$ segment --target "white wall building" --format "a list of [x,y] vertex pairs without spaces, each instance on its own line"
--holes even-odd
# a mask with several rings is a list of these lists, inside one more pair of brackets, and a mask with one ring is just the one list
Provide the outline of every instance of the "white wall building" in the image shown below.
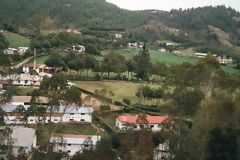
[[13,55],[17,53],[18,51],[18,49],[14,48],[8,48],[4,50],[4,54],[9,55]]
[[[136,115],[121,115],[116,118],[116,127],[120,129],[121,130],[133,129],[134,130],[140,130],[141,128],[141,127],[138,121],[138,116]],[[162,123],[169,117],[167,116],[146,116],[146,119],[148,123],[146,127],[145,125],[144,127],[149,128],[153,131],[156,132],[161,130],[162,128]]]
[[101,137],[96,135],[83,135],[65,134],[53,134],[50,139],[50,143],[52,143],[54,152],[66,152],[70,155],[68,156],[73,156],[76,152],[80,152],[84,149],[88,149],[92,148],[94,149],[98,141],[99,141]]
[[170,158],[169,142],[167,140],[167,142],[159,144],[155,149],[154,147],[154,151],[153,160],[165,160]]
[[[47,99],[43,97],[39,97],[39,101],[37,104],[42,107],[44,108],[43,113],[36,116],[37,115],[31,115],[27,117],[28,118],[23,120],[24,116],[20,113],[17,113],[16,108],[20,105],[22,105],[25,109],[26,111],[30,106],[30,99],[29,97],[19,96],[15,96],[14,100],[16,101],[11,101],[11,102],[2,106],[2,109],[6,112],[6,116],[5,114],[3,119],[6,124],[21,124],[25,123],[29,124],[46,123],[52,122],[53,123],[92,123],[92,116],[93,108],[91,107],[66,106],[53,107],[57,109],[55,109],[51,111],[47,108],[47,104],[46,103]],[[20,101],[21,97],[26,100],[21,100]]]
[[19,86],[39,86],[45,76],[49,77],[53,76],[51,74],[47,74],[47,73],[42,72],[40,73],[38,74],[40,75],[31,75],[27,73],[16,75],[18,74],[14,75],[2,76],[0,74],[0,80],[7,81],[11,81],[12,85]]
[[12,148],[12,154],[15,158],[16,157],[18,156],[18,152],[20,148],[23,148],[26,154],[30,153],[33,147],[34,148],[35,148],[37,143],[36,132],[36,130],[31,128],[26,128],[22,126],[15,126],[11,128],[12,130],[12,132],[11,137],[13,141]]

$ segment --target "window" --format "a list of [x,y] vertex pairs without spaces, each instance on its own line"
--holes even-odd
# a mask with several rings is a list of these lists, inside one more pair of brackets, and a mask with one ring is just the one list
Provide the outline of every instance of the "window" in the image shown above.
[[154,125],[150,125],[150,128],[154,128]]
[[81,119],[82,122],[86,120],[85,119]]
[[60,148],[59,152],[62,153],[62,150]]
[[70,113],[70,115],[74,115],[74,113]]
[[66,152],[71,153],[71,151],[69,150]]
[[134,125],[134,129],[138,128],[137,127],[137,125]]
[[68,146],[71,146],[71,144],[68,144]]
[[28,80],[25,80],[25,84],[29,83],[28,82]]
[[31,120],[31,122],[35,120],[31,119],[29,119],[30,122]]
[[74,119],[70,119],[70,121],[74,121]]
[[58,119],[54,119],[54,121],[58,121]]
[[85,113],[81,113],[81,115],[85,115]]

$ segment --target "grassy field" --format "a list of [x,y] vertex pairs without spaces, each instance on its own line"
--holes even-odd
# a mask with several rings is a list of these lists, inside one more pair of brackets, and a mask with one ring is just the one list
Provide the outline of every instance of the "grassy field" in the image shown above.
[[50,131],[51,132],[66,134],[78,134],[91,135],[95,135],[97,131],[92,126],[86,125],[76,124],[74,125],[69,124],[65,125],[49,125],[48,128]]
[[[44,63],[49,57],[49,55],[46,55],[38,57],[36,59],[36,64],[44,64]],[[29,62],[29,63],[33,63],[33,60]]]
[[8,32],[4,31],[6,32],[3,32],[3,34],[6,38],[9,43],[9,47],[15,47],[13,48],[22,47],[28,47],[30,42],[30,39],[29,39],[25,37],[15,33]]
[[[139,102],[139,99],[135,94],[138,88],[142,84],[138,83],[129,82],[119,81],[76,81],[77,86],[79,87],[87,90],[93,92],[97,89],[98,90],[106,89],[108,91],[112,91],[114,94],[114,96],[108,95],[110,94],[104,95],[104,96],[108,97],[114,99],[112,100],[122,101],[123,98],[127,98],[131,100],[133,104],[134,103]],[[148,85],[152,88],[158,88],[162,85],[144,84],[142,85]]]
[[[162,53],[158,51],[154,50],[150,50],[149,52],[153,63],[157,62],[161,62],[166,64],[169,65],[177,64],[181,64],[185,62],[187,62],[193,64],[199,61],[200,60],[194,57],[186,56],[177,56],[175,55]],[[114,52],[120,54],[121,54],[126,58],[128,59],[133,57],[139,53],[139,49],[124,49],[122,50],[118,50]],[[240,70],[238,70],[228,66],[222,66],[222,68],[225,72],[232,73],[239,73],[240,71]],[[106,51],[102,53],[105,54],[109,54],[110,52],[111,51]]]

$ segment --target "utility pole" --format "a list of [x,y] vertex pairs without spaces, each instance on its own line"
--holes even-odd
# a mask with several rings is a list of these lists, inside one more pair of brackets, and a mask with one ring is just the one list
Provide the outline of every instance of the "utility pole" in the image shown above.
[[34,71],[36,68],[36,48],[34,48]]

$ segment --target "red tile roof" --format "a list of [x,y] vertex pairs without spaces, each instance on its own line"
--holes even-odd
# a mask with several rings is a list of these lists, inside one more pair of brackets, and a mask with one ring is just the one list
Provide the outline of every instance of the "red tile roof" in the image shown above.
[[[117,119],[122,122],[127,123],[133,124],[137,124],[137,122],[138,116],[136,115],[120,115],[122,116],[118,116]],[[147,116],[146,118],[149,124],[159,124],[166,120],[169,117],[167,116]]]

